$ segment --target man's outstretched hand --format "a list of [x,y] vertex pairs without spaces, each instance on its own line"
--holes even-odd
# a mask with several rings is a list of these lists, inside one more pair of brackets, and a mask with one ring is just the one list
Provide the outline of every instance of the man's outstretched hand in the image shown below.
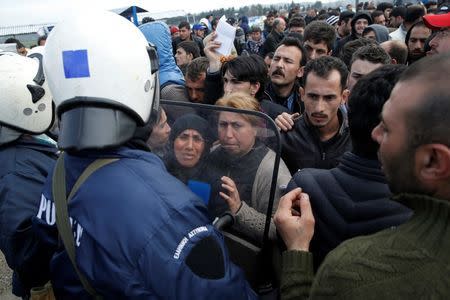
[[309,245],[314,233],[314,226],[315,222],[308,195],[302,192],[301,188],[296,188],[288,193],[280,199],[277,211],[274,216],[274,221],[278,231],[285,243],[288,250],[309,251]]

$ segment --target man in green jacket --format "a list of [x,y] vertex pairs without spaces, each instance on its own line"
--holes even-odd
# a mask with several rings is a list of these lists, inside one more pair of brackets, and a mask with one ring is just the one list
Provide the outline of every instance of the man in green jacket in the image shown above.
[[411,208],[415,213],[409,221],[397,227],[381,231],[373,235],[354,238],[343,243],[328,255],[315,276],[312,270],[312,256],[308,249],[314,230],[314,220],[308,196],[299,189],[294,190],[281,199],[274,220],[278,230],[288,249],[283,254],[281,289],[282,299],[301,298],[364,299],[448,299],[450,295],[450,226],[450,113],[450,53],[425,58],[410,67],[402,75],[384,106],[380,124],[372,131],[372,137],[380,145],[379,156],[391,190],[396,195],[394,199]]

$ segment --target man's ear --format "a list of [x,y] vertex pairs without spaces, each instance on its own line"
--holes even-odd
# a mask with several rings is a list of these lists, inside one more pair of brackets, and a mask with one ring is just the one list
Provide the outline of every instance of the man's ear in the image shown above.
[[350,91],[348,89],[344,89],[342,93],[342,103],[340,104],[344,104],[348,102],[349,94],[350,96]]
[[427,144],[418,147],[415,154],[415,163],[416,173],[422,181],[431,183],[445,180],[446,181],[450,180],[450,149],[446,145],[440,144]]
[[297,73],[297,77],[299,78],[303,77],[304,71],[304,66],[301,66]]
[[303,87],[299,87],[299,91],[301,96],[301,101],[304,102],[305,94],[305,89]]

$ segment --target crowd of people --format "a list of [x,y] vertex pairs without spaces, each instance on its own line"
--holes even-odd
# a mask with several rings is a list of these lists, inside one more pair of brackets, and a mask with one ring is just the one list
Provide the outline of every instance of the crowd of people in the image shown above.
[[[419,298],[445,299],[450,296],[450,244],[450,123],[450,14],[447,3],[397,5],[365,2],[356,8],[300,11],[298,5],[288,11],[269,11],[263,27],[249,26],[247,16],[226,19],[237,31],[230,55],[219,54],[221,45],[215,32],[219,19],[209,15],[192,26],[187,21],[173,26],[161,21],[147,20],[137,27],[123,17],[107,11],[74,16],[57,24],[48,37],[40,38],[36,47],[27,50],[18,39],[6,40],[16,44],[17,53],[0,51],[0,191],[0,248],[13,272],[13,294],[28,300],[44,293],[58,299],[110,298],[163,299],[257,299],[259,291],[252,288],[241,269],[232,262],[223,237],[213,222],[225,214],[233,216],[232,230],[254,245],[263,246],[265,235],[272,243],[284,242],[278,296],[284,299],[328,298],[345,299],[377,298],[388,299]],[[116,47],[117,35],[127,50]]]

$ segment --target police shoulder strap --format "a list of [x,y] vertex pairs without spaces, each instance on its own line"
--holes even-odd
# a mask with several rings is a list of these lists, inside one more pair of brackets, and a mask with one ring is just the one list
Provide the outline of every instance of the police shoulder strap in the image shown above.
[[76,264],[75,255],[75,248],[72,230],[68,213],[68,203],[80,187],[92,173],[106,165],[118,160],[118,158],[112,159],[97,159],[88,166],[79,177],[75,183],[68,197],[66,199],[66,185],[64,163],[64,153],[61,153],[56,163],[56,164],[52,179],[52,189],[56,210],[56,222],[59,233],[67,253],[76,272],[84,288],[90,295],[96,299],[101,299],[101,296],[99,296],[89,283],[85,276],[81,273]]

